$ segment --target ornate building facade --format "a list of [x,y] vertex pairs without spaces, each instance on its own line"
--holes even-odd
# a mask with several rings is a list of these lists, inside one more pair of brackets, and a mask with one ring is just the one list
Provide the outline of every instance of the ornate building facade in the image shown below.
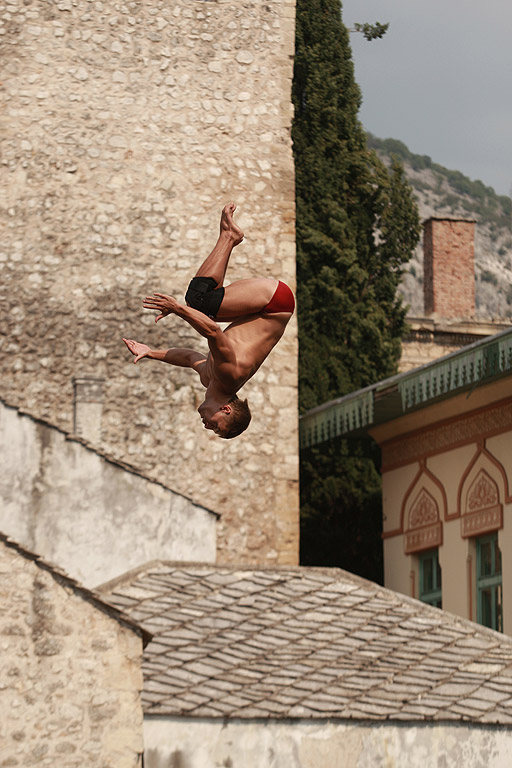
[[470,392],[456,395],[441,403],[425,405],[416,411],[374,428],[372,432],[382,449],[385,585],[512,635],[512,562],[509,555],[512,550],[512,399],[510,395],[510,376]]
[[301,446],[313,445],[335,436],[368,432],[380,446],[382,455],[382,495],[385,586],[512,635],[512,417],[512,330],[507,330],[416,369],[398,375],[319,407],[301,418]]

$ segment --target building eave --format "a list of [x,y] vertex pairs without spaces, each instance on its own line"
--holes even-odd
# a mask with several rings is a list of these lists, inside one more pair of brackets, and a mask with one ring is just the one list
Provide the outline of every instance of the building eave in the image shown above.
[[417,368],[380,381],[372,385],[323,404],[307,412],[300,417],[300,448],[306,448],[340,436],[355,437],[365,434],[369,428],[391,421],[413,411],[418,410],[508,375],[512,370],[512,329],[508,328],[492,336],[481,339],[450,354]]

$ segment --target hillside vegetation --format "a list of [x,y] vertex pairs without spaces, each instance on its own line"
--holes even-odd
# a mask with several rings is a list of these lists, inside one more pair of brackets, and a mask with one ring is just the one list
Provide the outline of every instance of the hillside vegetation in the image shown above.
[[[481,319],[512,319],[512,200],[509,196],[497,195],[492,187],[485,186],[480,180],[473,181],[460,172],[448,169],[432,161],[429,156],[413,154],[403,142],[393,139],[380,140],[368,132],[367,142],[385,163],[389,164],[393,155],[398,156],[403,164],[407,178],[412,187],[419,206],[421,219],[425,220],[431,216],[453,216],[476,219],[475,250],[476,303],[476,318]],[[421,243],[406,268],[400,289],[405,301],[410,307],[409,314],[414,316],[423,315],[423,251]]]

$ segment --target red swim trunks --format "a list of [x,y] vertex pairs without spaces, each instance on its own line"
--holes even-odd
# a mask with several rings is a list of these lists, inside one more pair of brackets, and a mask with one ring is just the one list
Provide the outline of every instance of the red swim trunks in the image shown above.
[[264,313],[278,313],[282,312],[293,313],[295,306],[295,300],[292,292],[288,285],[280,281],[270,301],[262,311]]

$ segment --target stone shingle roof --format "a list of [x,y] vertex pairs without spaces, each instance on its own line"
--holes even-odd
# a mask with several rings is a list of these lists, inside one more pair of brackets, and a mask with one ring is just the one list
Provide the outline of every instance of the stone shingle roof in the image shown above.
[[189,564],[153,563],[101,588],[109,593],[110,600],[155,635],[145,653],[143,702],[146,713],[203,717],[272,718],[326,718],[421,721],[441,720],[512,724],[512,639],[334,568],[250,568]]

